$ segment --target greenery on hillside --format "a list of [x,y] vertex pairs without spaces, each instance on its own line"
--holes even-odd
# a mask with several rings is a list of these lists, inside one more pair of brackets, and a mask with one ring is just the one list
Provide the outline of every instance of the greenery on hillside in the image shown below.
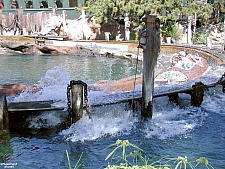
[[180,19],[186,19],[186,17],[196,14],[203,24],[206,24],[212,21],[217,22],[223,21],[221,19],[221,13],[225,12],[224,4],[224,0],[214,0],[214,4],[198,4],[192,0],[186,0],[186,4],[184,0],[148,0],[150,1],[144,0],[86,0],[84,5],[79,8],[74,8],[79,12],[84,9],[90,16],[95,16],[97,22],[101,24],[106,22],[110,22],[114,20],[121,21],[124,17],[126,12],[128,13],[131,23],[131,27],[135,28],[139,25],[142,19],[146,15],[156,15],[161,21],[165,23],[169,20],[176,21]]

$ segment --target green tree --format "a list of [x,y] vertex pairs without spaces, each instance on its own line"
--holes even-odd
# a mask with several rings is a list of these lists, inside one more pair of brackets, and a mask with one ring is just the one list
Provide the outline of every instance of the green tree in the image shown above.
[[210,20],[209,20],[211,17],[213,12],[213,8],[212,5],[208,4],[206,4],[202,6],[201,5],[200,9],[197,14],[199,19],[201,19],[201,22],[204,24],[208,24]]
[[79,12],[84,9],[89,15],[91,15],[95,16],[97,22],[101,24],[102,23],[106,22],[110,22],[114,20],[114,19],[118,19],[119,20],[123,18],[126,12],[130,14],[129,15],[130,19],[135,26],[137,26],[137,24],[145,13],[144,10],[141,0],[87,0],[83,7],[79,8],[74,8]]
[[[131,27],[135,27],[139,26],[142,18],[146,15],[155,15],[163,22],[167,22],[167,20],[177,21],[181,15],[184,19],[188,16],[194,15],[196,12],[198,17],[202,19],[203,22],[208,22],[208,20],[211,16],[213,12],[212,4],[203,4],[199,5],[193,0],[185,0],[187,1],[179,0],[86,0],[85,4],[80,8],[74,8],[79,12],[84,9],[89,15],[95,16],[97,22],[101,24],[106,22],[110,22],[115,21],[115,19],[119,20],[123,19],[126,12],[128,12],[131,23]],[[224,0],[216,0],[220,2]],[[218,8],[213,7],[217,10]]]
[[213,4],[213,5],[214,16],[215,14],[214,18],[215,17],[217,22],[220,20],[220,16],[221,12],[225,12],[224,4],[225,6],[224,2],[225,4],[224,0],[215,0]]

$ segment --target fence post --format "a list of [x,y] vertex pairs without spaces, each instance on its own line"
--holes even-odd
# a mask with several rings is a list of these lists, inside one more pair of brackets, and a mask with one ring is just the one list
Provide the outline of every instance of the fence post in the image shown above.
[[156,65],[157,61],[157,58],[159,54],[160,46],[160,23],[159,19],[154,16],[146,16],[143,21],[144,21],[146,26],[147,40],[146,46],[143,47],[143,72],[142,93],[142,110],[141,115],[146,118],[150,118],[152,117],[153,105],[153,101],[154,81],[154,69]]
[[27,13],[27,29],[28,35],[31,35],[32,31],[31,24],[32,26],[31,19],[31,14],[29,13]]
[[63,36],[65,36],[66,26],[66,10],[64,10],[62,11],[63,17]]
[[24,12],[23,9],[19,9],[18,11],[18,15],[20,24],[20,31],[22,31],[22,32],[19,33],[23,34],[23,29],[24,27],[25,29],[27,25],[26,24],[24,16]]
[[207,37],[206,40],[206,44],[207,48],[211,49],[212,47],[212,37]]
[[4,130],[8,130],[9,129],[9,125],[8,112],[7,106],[6,95],[1,93],[0,94],[0,131]]

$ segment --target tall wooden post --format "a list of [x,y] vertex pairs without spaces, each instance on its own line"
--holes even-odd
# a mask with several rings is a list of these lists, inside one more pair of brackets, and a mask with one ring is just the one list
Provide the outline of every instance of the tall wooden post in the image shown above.
[[225,13],[224,16],[224,44],[223,49],[225,52]]
[[[0,22],[1,26],[3,23],[2,18],[3,20],[2,11],[3,10],[0,10]],[[0,35],[3,35],[3,29],[0,30],[0,32],[1,30]]]
[[150,118],[152,117],[153,105],[153,101],[154,81],[154,69],[156,65],[157,61],[157,58],[159,54],[160,46],[160,23],[159,19],[154,16],[148,16],[144,19],[145,25],[146,23],[147,42],[146,46],[143,47],[143,55],[144,53],[143,60],[143,72],[142,93],[142,110],[141,115],[146,118]]
[[70,83],[71,87],[72,99],[72,123],[73,123],[77,122],[81,117],[82,119],[83,113],[83,83],[81,83],[78,81],[71,81]]
[[66,24],[66,10],[64,10],[62,11],[63,17],[63,36],[65,36]]
[[86,24],[85,10],[82,10],[82,16],[81,14],[82,20],[82,26],[83,36],[83,40],[87,40],[87,35],[86,26],[87,22]]
[[125,22],[125,41],[129,41],[130,39],[130,29],[129,31],[130,26],[130,22],[129,19],[128,14],[126,11],[124,20]]
[[192,28],[191,30],[192,22],[192,16],[188,16],[188,29],[187,38],[187,42],[191,47],[192,43]]
[[9,129],[9,125],[8,112],[6,99],[6,95],[5,94],[1,94],[0,92],[0,131],[4,130],[8,130]]
[[56,16],[56,8],[52,8],[52,16]]

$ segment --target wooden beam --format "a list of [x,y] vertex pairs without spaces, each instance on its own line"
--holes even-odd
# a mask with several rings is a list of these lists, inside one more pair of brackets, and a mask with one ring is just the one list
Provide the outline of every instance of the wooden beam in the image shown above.
[[157,58],[159,54],[160,50],[160,24],[159,19],[156,18],[156,16],[148,16],[143,20],[145,21],[147,36],[147,42],[146,46],[143,46],[143,53],[144,51],[143,60],[143,72],[142,93],[142,110],[141,115],[146,118],[150,118],[152,117],[153,105],[153,101],[154,81],[154,70],[157,62]]

